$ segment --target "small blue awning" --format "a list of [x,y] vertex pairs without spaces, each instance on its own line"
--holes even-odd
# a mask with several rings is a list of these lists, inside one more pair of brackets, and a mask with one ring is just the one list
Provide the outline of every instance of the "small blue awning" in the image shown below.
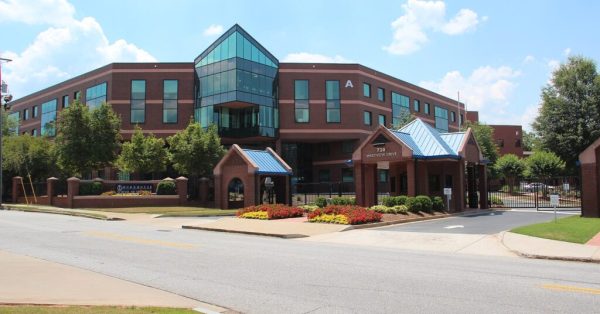
[[281,162],[283,162],[278,156],[274,156],[275,153],[271,150],[261,150],[241,149],[244,153],[252,162],[258,166],[257,174],[285,175],[290,175],[292,174],[291,170],[287,170],[288,167]]

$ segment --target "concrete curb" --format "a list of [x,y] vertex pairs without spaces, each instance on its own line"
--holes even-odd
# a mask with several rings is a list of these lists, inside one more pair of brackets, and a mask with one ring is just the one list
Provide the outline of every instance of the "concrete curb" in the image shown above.
[[508,246],[504,241],[504,236],[506,232],[502,232],[501,243],[506,249],[520,257],[531,259],[553,260],[560,261],[582,262],[589,263],[595,263],[600,264],[600,259],[588,258],[583,258],[563,256],[559,256],[543,255],[526,253],[519,250],[514,249]]
[[451,213],[442,215],[426,217],[419,217],[403,220],[392,221],[375,223],[359,225],[352,225],[345,229],[340,231],[342,232],[345,231],[361,229],[375,228],[399,224],[415,222],[430,220],[446,218],[460,216],[464,216],[474,214],[481,214],[494,212],[494,210],[479,210],[475,211],[471,211],[455,213]]
[[122,218],[104,216],[90,214],[83,212],[79,212],[66,210],[62,210],[44,209],[33,207],[34,208],[29,207],[13,206],[4,204],[4,209],[7,210],[39,213],[54,214],[72,216],[93,219],[109,221],[119,221],[126,220]]
[[285,239],[289,239],[309,237],[308,235],[298,234],[279,234],[259,232],[247,231],[235,230],[216,228],[197,226],[183,225],[181,229],[191,229],[209,231],[221,232],[230,233],[244,234],[253,235],[265,236],[274,237]]

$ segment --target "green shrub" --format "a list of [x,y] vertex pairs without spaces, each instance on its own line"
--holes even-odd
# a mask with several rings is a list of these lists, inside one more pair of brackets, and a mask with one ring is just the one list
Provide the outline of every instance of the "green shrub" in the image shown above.
[[311,212],[319,208],[318,206],[314,205],[302,205],[297,207],[301,208],[304,212]]
[[356,205],[356,201],[355,198],[351,197],[335,197],[331,199],[331,204],[334,205]]
[[382,198],[382,205],[383,205],[387,207],[392,207],[396,205],[397,205],[396,200],[396,198],[392,196],[387,196]]
[[408,213],[408,209],[406,205],[397,205],[392,208],[395,214],[406,214]]
[[327,200],[323,197],[318,197],[315,201],[315,205],[319,207],[319,208],[323,208],[327,206]]
[[433,203],[430,197],[428,196],[422,195],[420,195],[415,198],[417,201],[417,202],[421,203],[421,210],[425,212],[432,212],[433,208]]
[[420,211],[421,209],[420,204],[416,199],[415,197],[408,197],[405,204],[409,211],[415,213]]
[[383,205],[375,205],[369,208],[369,210],[370,210],[381,213],[387,213],[387,212],[390,207]]
[[158,183],[157,188],[156,194],[159,195],[175,195],[176,193],[176,186],[174,182],[168,181],[163,181]]
[[490,201],[492,205],[503,205],[503,202],[499,196],[494,195],[490,197]]
[[102,183],[100,182],[95,181],[95,182],[88,183],[84,183],[80,184],[79,189],[79,195],[101,195],[102,193]]
[[432,199],[433,205],[433,210],[436,211],[442,211],[445,209],[445,205],[444,201],[441,197],[437,196]]
[[397,196],[395,197],[396,203],[396,205],[405,205],[408,198],[407,196],[403,195],[399,196]]

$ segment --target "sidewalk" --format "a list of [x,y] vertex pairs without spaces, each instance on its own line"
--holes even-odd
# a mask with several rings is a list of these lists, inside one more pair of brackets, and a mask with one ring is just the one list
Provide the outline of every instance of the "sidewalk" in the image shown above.
[[600,263],[600,246],[588,244],[581,244],[552,240],[522,235],[509,232],[501,233],[502,243],[511,251],[521,256],[531,258],[576,261],[591,262]]
[[0,286],[0,304],[28,304],[51,305],[105,305],[128,306],[148,306],[186,308],[197,308],[206,312],[211,311],[221,313],[227,311],[225,309],[164,291],[78,268],[21,255],[0,251],[0,276],[2,284]]

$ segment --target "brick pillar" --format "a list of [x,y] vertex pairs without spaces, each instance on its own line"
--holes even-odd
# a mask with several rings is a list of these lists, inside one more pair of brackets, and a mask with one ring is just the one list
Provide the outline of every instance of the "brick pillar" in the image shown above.
[[209,187],[209,179],[205,177],[203,177],[199,179],[199,200],[202,205],[206,205],[208,201]]
[[222,177],[220,174],[214,176],[214,195],[215,207],[221,209],[226,209],[225,207],[227,203],[226,202],[226,198],[224,203],[224,195],[227,192],[223,192],[222,184]]
[[73,208],[74,202],[74,197],[78,195],[79,195],[80,178],[72,177],[67,179],[68,190],[67,195],[67,207],[69,208]]
[[18,202],[18,198],[20,194],[21,188],[21,186],[23,178],[19,176],[15,176],[17,177],[13,177],[12,192],[12,203],[16,204]]
[[376,174],[377,170],[377,164],[365,164],[364,167],[364,203],[366,207],[369,207],[377,204],[377,178]]
[[480,208],[481,209],[488,209],[488,201],[487,180],[487,170],[485,165],[478,165],[479,183]]
[[366,205],[364,201],[364,186],[362,170],[363,170],[363,165],[359,162],[354,162],[354,173],[355,193],[356,203],[361,206],[366,206]]
[[52,177],[51,177],[47,179],[47,193],[48,203],[51,207],[53,204],[53,197],[55,193],[56,182],[58,182],[58,178]]
[[177,195],[178,193],[179,199],[179,205],[185,205],[187,202],[187,197],[188,187],[187,189],[188,183],[188,179],[182,176],[175,179],[176,183]]
[[415,162],[414,160],[410,160],[406,162],[407,180],[407,192],[408,196],[416,196],[416,187],[417,183],[415,173]]

